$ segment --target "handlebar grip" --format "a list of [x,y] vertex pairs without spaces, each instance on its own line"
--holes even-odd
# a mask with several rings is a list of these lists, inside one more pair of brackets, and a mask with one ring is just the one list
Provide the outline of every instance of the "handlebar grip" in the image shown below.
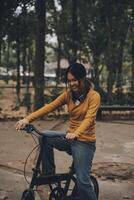
[[21,130],[28,132],[26,133],[30,133],[34,130],[34,126],[31,124],[27,124],[25,127],[20,129]]
[[[34,131],[39,135],[44,136],[50,138],[62,137],[65,138],[66,136],[66,132],[64,131],[59,131],[49,130],[41,131],[41,132],[35,128],[32,124],[28,124],[23,128],[19,130],[23,130],[27,132],[28,133],[32,133]],[[77,140],[77,138],[73,139],[76,140]]]

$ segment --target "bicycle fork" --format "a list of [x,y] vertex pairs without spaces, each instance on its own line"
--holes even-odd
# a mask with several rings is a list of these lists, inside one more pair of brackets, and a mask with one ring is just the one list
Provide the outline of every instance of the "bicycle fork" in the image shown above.
[[28,189],[25,190],[22,195],[21,200],[32,200],[36,199],[34,197],[34,189],[33,191],[35,184],[36,186],[35,182],[36,184],[36,179],[38,175],[39,173],[40,175],[40,165],[42,158],[42,154],[43,150],[41,147],[39,154],[35,167],[31,170],[33,170],[33,173],[31,181]]

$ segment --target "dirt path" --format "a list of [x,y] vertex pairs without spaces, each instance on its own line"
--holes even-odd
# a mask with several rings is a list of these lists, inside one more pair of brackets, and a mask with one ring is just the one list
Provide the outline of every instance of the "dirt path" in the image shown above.
[[[98,178],[99,183],[100,187],[100,200],[115,200],[134,199],[133,184],[134,186],[134,125],[133,121],[115,121],[111,122],[97,122],[97,149],[94,161],[93,168],[93,172]],[[15,200],[20,198],[21,191],[25,188],[25,183],[22,175],[23,171],[24,162],[28,154],[35,145],[34,141],[30,135],[20,134],[14,130],[14,126],[15,122],[9,121],[7,122],[0,122],[0,175],[1,179],[0,184],[0,199],[6,199]],[[57,121],[53,120],[54,121],[39,121],[35,123],[38,128],[42,130],[45,123],[45,129],[49,129],[53,127],[58,130],[65,130],[69,124],[67,122],[58,120]],[[55,151],[56,155],[56,159],[57,171],[66,171],[70,165],[71,159],[69,156],[62,152]],[[32,162],[34,157],[34,153],[28,162],[27,169],[26,169],[29,173],[32,166]]]

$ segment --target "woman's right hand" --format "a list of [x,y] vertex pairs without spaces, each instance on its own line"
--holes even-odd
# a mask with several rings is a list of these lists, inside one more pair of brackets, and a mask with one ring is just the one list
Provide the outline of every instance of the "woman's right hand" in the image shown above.
[[19,129],[25,128],[26,125],[30,123],[29,122],[28,119],[24,118],[23,119],[18,121],[15,125],[16,130],[21,130]]

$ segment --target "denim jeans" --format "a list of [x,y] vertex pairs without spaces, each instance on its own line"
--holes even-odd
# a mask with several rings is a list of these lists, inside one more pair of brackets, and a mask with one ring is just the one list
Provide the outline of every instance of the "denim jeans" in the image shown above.
[[[94,154],[96,147],[96,143],[94,142],[85,142],[77,140],[74,140],[70,141],[61,136],[59,136],[55,138],[47,138],[47,139],[42,137],[41,144],[42,142],[43,148],[42,167],[43,172],[46,176],[46,174],[51,174],[55,173],[54,154],[53,148],[55,148],[61,151],[65,151],[73,157],[75,171],[77,180],[78,190],[80,200],[97,200],[94,190],[93,190],[90,178],[91,169],[92,165],[92,161],[94,156]],[[47,134],[51,134],[51,130],[47,132]],[[56,131],[55,133],[60,133]],[[52,133],[54,133],[54,131],[52,131]]]

